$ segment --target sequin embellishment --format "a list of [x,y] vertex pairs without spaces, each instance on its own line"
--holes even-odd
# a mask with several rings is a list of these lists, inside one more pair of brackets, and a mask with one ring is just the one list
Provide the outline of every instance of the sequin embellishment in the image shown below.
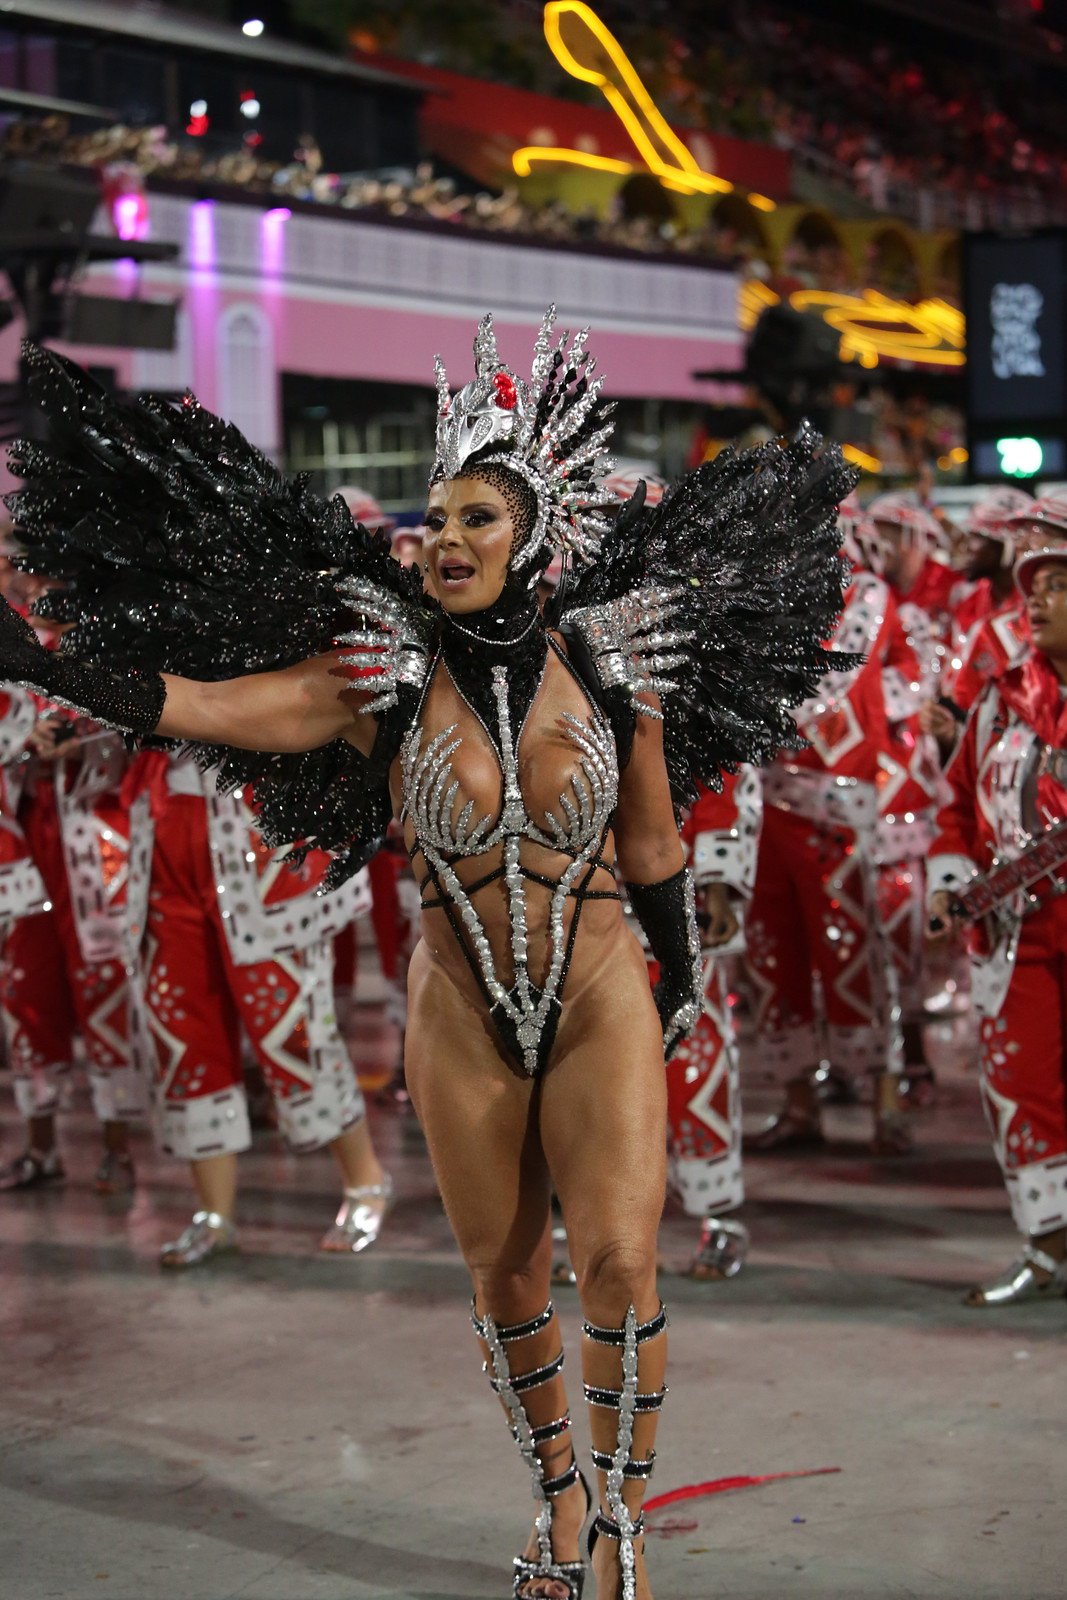
[[[516,1049],[525,1070],[532,1077],[543,1067],[545,1037],[555,1032],[570,946],[563,918],[567,900],[596,868],[618,799],[618,769],[614,741],[607,720],[591,706],[589,723],[565,712],[562,723],[579,754],[577,768],[555,811],[546,810],[541,827],[528,815],[519,782],[516,738],[512,735],[506,667],[493,668],[493,690],[503,782],[503,801],[499,817],[473,820],[474,802],[469,799],[454,818],[460,787],[450,760],[462,743],[454,724],[434,735],[419,754],[423,728],[417,720],[406,737],[401,754],[404,817],[410,820],[431,876],[456,912],[468,937],[494,1021]],[[511,928],[510,941],[514,978],[510,989],[501,981],[486,930],[469,893],[454,870],[456,859],[486,854],[500,847]],[[519,858],[524,839],[571,858],[552,886],[548,925],[550,954],[543,985],[535,984],[529,970],[526,877]]]

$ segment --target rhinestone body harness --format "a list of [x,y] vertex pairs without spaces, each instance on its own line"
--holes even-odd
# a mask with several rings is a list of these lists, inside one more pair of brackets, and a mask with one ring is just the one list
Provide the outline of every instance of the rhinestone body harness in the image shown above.
[[[619,772],[614,738],[605,717],[591,704],[588,722],[566,712],[561,719],[577,754],[576,768],[556,810],[547,810],[540,824],[529,815],[519,783],[518,748],[523,728],[512,730],[506,665],[496,664],[491,672],[496,728],[486,730],[501,762],[503,797],[499,817],[474,817],[475,801],[468,799],[455,814],[461,784],[453,774],[452,758],[462,742],[455,723],[432,735],[424,746],[421,713],[412,724],[401,749],[402,819],[410,821],[415,837],[410,856],[422,855],[426,870],[420,881],[423,910],[442,908],[489,1008],[490,1016],[510,1055],[529,1076],[537,1076],[546,1066],[558,1024],[563,992],[584,901],[620,898],[616,890],[595,890],[590,886],[598,871],[614,871],[603,855],[617,805]],[[473,897],[500,879],[504,879],[510,925],[511,986],[504,983]],[[528,947],[528,884],[550,890],[547,969],[540,985],[531,974]],[[523,841],[532,842],[568,859],[557,877],[537,872],[520,861]],[[484,876],[465,884],[455,870],[458,861],[500,850],[501,862]],[[550,640],[551,650],[574,677],[564,653]],[[568,899],[575,903],[569,927],[564,923]]]

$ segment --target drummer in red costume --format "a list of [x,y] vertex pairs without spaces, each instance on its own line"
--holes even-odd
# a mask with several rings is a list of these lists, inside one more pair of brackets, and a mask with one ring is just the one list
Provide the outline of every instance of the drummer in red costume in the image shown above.
[[344,1192],[335,1223],[319,1248],[357,1254],[375,1242],[393,1191],[374,1152],[352,1063],[338,1031],[333,994],[333,937],[367,908],[368,894],[362,873],[328,896],[319,893],[328,860],[315,850],[297,868],[286,864],[287,849],[269,849],[256,829],[256,811],[243,791],[219,794],[214,771],[202,772],[191,757],[179,753],[168,758],[147,756],[140,806],[150,800],[155,837],[131,891],[134,940],[142,943],[146,1003],[158,1054],[154,1121],[164,1150],[189,1162],[198,1205],[186,1230],[161,1250],[162,1266],[192,1268],[237,1245],[235,1210],[239,1154],[252,1143],[240,1052],[240,1028],[247,1035],[276,1107],[279,1128],[294,1152],[330,1148],[344,1179]]
[[899,604],[911,604],[932,615],[947,613],[951,592],[959,577],[950,564],[945,531],[934,515],[917,501],[916,496],[904,491],[891,491],[877,496],[867,504],[866,511],[886,549],[884,574]]
[[[749,1076],[786,1087],[785,1106],[748,1144],[755,1151],[793,1149],[823,1142],[816,1074],[823,1057],[843,1072],[867,1072],[876,1080],[874,1146],[879,1153],[899,1153],[910,1144],[899,1108],[903,1050],[898,972],[881,905],[879,871],[887,856],[879,848],[886,798],[907,783],[910,752],[902,747],[893,727],[917,712],[920,680],[916,658],[903,633],[888,583],[860,563],[879,560],[878,535],[854,501],[845,502],[840,521],[843,542],[855,568],[833,647],[865,656],[862,668],[825,678],[816,696],[794,713],[809,747],[780,757],[763,773],[764,823],[748,930],[748,968],[756,1007]],[[819,974],[823,1016],[816,1010],[815,975]]]
[[[960,591],[954,598],[949,646],[937,699],[928,700],[922,710],[922,727],[937,740],[943,762],[948,760],[957,742],[966,716],[989,680],[1021,660],[1029,645],[1023,605],[1014,583],[1013,567],[1021,545],[1028,544],[1028,529],[1035,521],[1038,506],[1026,492],[1010,486],[996,486],[985,491],[975,503],[965,524],[969,548]],[[1062,502],[1063,526],[1067,528],[1067,502]]]
[[1019,893],[981,928],[966,928],[954,911],[954,897],[997,860],[1017,858],[1032,837],[1067,817],[1067,541],[1024,553],[1015,571],[1035,646],[1028,658],[990,683],[979,701],[948,772],[954,795],[939,817],[940,833],[929,868],[931,935],[941,943],[966,937],[970,947],[973,994],[982,1019],[982,1092],[1015,1223],[1024,1241],[1023,1254],[1006,1272],[968,1294],[967,1304],[983,1308],[1061,1297],[1067,1287],[1067,1033],[1063,999],[1067,982],[1067,898],[1063,897],[1064,869],[1036,884],[1030,895]]
[[[129,812],[119,792],[127,761],[121,736],[51,707],[23,689],[4,685],[0,731],[3,802],[3,864],[0,868],[0,913],[4,935],[0,979],[0,1009],[17,1108],[26,1122],[26,1147],[0,1170],[0,1190],[17,1190],[62,1181],[65,1173],[56,1138],[56,1123],[80,1040],[93,1108],[101,1127],[104,1147],[93,1185],[103,1195],[129,1190],[135,1183],[126,1123],[144,1110],[151,1046],[132,1001],[126,929],[129,863],[133,846]],[[48,584],[21,574],[16,579],[23,604],[43,594]]]

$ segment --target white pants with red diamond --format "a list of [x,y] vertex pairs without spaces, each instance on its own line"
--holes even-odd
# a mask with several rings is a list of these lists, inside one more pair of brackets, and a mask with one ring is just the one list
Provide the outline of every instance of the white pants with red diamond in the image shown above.
[[243,1026],[275,1103],[280,1128],[291,1148],[299,1151],[320,1148],[360,1121],[365,1110],[355,1073],[337,1026],[333,989],[332,941],[321,940],[302,950],[277,953],[273,960],[240,965],[233,958],[218,904],[203,801],[195,796],[171,796],[157,829],[153,861],[146,952],[146,998],[160,1062],[155,1099],[157,1127],[164,1150],[190,1160],[248,1149],[251,1137],[242,1068],[240,1032]]
[[697,1217],[721,1214],[741,1206],[744,1198],[741,1159],[741,1112],[739,1064],[724,959],[710,956],[705,958],[703,1010],[693,1033],[679,1048],[667,1065],[669,1152],[671,1184],[687,1214]]

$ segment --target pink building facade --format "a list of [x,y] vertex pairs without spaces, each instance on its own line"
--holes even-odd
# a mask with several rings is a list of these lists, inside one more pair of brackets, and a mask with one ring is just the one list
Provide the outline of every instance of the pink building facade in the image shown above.
[[[613,397],[707,401],[710,386],[692,379],[694,369],[740,367],[744,343],[737,322],[737,278],[729,272],[695,265],[526,244],[305,212],[156,193],[149,196],[150,237],[180,244],[178,260],[138,268],[128,262],[93,267],[79,285],[88,293],[176,300],[180,303],[174,351],[160,352],[56,345],[82,363],[112,368],[120,385],[135,390],[193,391],[277,460],[284,460],[281,373],[431,386],[433,354],[439,352],[459,382],[468,370],[474,321],[486,310],[494,311],[501,349],[520,369],[529,359],[532,335],[548,302],[556,301],[563,327],[593,326],[598,359]],[[14,377],[20,328],[17,322],[0,333],[0,379]]]

